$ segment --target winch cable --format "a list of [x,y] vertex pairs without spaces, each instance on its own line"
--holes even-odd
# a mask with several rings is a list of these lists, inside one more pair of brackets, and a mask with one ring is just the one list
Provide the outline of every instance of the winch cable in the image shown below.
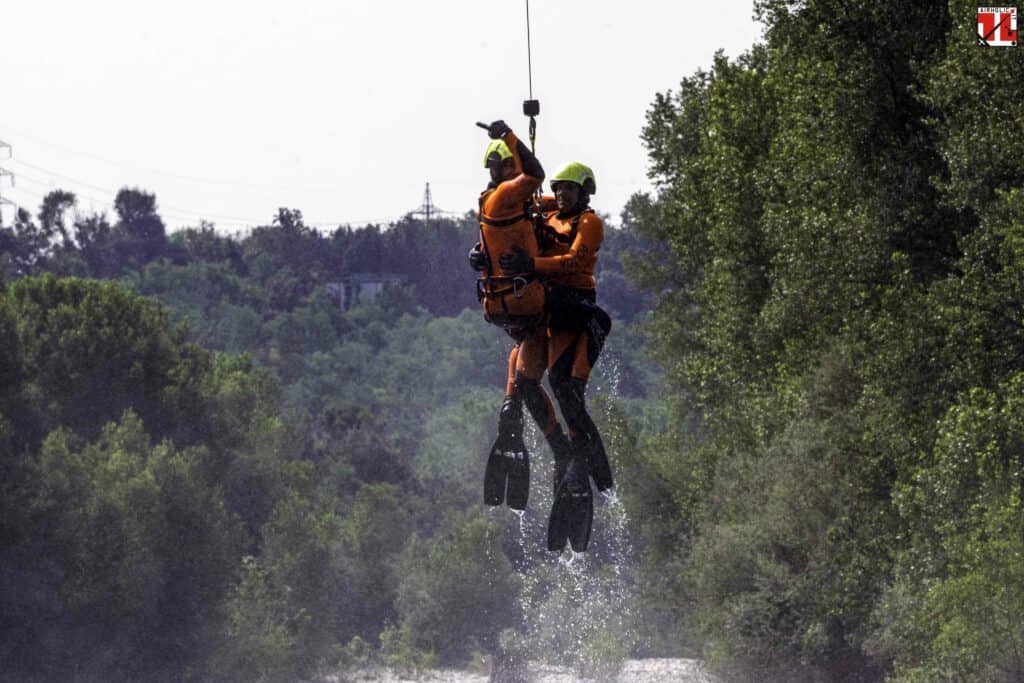
[[[527,47],[528,65],[528,77],[529,99],[523,101],[523,114],[529,118],[529,135],[531,152],[536,153],[536,117],[539,113],[540,106],[538,100],[533,99],[532,84],[532,54],[530,28],[529,5],[529,0],[525,0],[526,8]],[[485,123],[477,121],[476,125],[484,130],[488,130],[489,126]]]
[[530,117],[529,134],[531,146],[531,151],[535,153],[536,123],[535,117],[539,112],[539,102],[533,98],[532,83],[532,56],[530,23],[529,4],[529,0],[525,0],[526,12],[526,25],[528,68],[528,77],[529,99],[523,102],[523,113]]

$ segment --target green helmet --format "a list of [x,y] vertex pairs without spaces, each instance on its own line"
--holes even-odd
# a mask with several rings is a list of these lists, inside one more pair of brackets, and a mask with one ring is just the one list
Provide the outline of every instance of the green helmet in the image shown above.
[[497,156],[502,161],[513,157],[512,152],[504,141],[498,139],[490,142],[486,149],[483,161],[484,168],[488,166],[488,162],[493,156]]
[[592,195],[596,193],[596,183],[594,175],[591,168],[579,162],[569,162],[561,167],[554,175],[551,180],[551,185],[553,189],[556,183],[567,181],[580,185],[587,194]]

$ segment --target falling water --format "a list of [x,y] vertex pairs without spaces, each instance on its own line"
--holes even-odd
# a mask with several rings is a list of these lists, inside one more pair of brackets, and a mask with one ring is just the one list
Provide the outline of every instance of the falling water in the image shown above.
[[[505,651],[532,662],[569,667],[577,676],[602,679],[611,676],[632,652],[636,643],[635,613],[636,595],[635,560],[629,536],[627,512],[617,492],[629,483],[629,474],[616,470],[617,490],[595,496],[594,525],[588,552],[554,554],[546,550],[547,517],[553,501],[551,455],[536,426],[527,419],[526,440],[532,454],[532,488],[528,510],[519,513],[517,547],[519,556],[512,561],[523,581],[518,603],[524,616],[522,626],[516,633],[505,633]],[[619,367],[612,354],[605,354],[587,395],[616,398],[619,381]],[[604,420],[598,419],[613,468],[618,457],[610,445],[623,442],[614,432],[617,428],[611,414],[611,401],[605,400],[601,403],[608,408]]]

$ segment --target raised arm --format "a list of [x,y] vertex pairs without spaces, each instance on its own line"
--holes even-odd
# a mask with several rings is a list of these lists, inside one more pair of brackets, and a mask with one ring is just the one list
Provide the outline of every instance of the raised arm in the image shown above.
[[517,138],[513,132],[509,131],[501,138],[512,153],[518,175],[512,179],[502,182],[495,190],[484,207],[487,214],[495,219],[520,214],[524,205],[540,187],[545,177],[543,169],[539,161],[524,143]]

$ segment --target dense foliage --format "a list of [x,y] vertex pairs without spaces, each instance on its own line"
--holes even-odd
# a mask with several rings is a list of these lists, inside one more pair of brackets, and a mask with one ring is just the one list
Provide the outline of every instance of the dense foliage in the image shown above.
[[1009,141],[1024,133],[1024,105],[1015,86],[1024,73],[1017,51],[977,47],[975,6],[964,3],[764,0],[757,5],[767,28],[765,42],[734,62],[719,56],[710,70],[685,79],[677,91],[657,96],[644,131],[658,196],[633,198],[626,222],[657,245],[638,258],[638,275],[662,296],[649,328],[675,398],[666,408],[683,428],[648,440],[643,458],[674,487],[672,514],[663,516],[647,561],[679,560],[671,588],[692,640],[723,667],[756,680],[929,680],[1018,680],[1021,676],[1023,566],[1020,383],[1024,364],[1022,214],[1024,164]]

